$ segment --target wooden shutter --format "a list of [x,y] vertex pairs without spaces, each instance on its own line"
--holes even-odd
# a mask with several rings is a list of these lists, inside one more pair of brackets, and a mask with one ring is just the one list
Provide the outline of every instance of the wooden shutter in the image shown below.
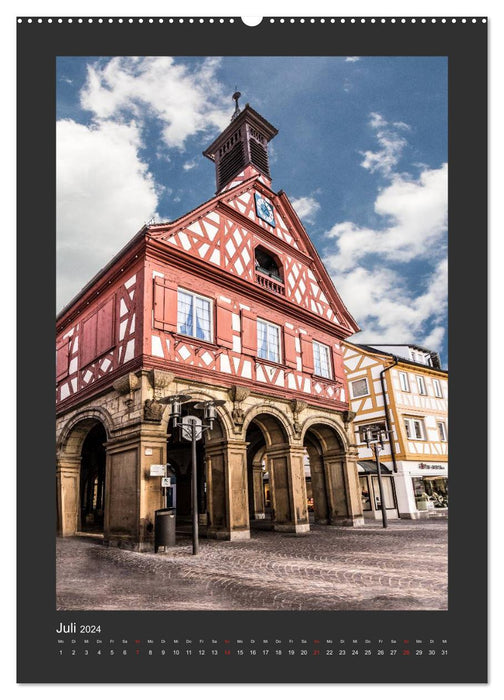
[[57,343],[56,352],[56,381],[58,381],[64,377],[68,374],[69,364],[69,338],[65,338]]
[[223,302],[218,299],[216,305],[216,337],[218,345],[228,348],[233,348],[232,331],[232,310],[223,304]]
[[79,339],[80,347],[81,367],[82,367],[90,363],[96,356],[97,323],[97,314],[96,312],[82,323],[82,331]]
[[97,327],[96,350],[96,356],[100,356],[108,350],[114,345],[114,331],[115,309],[115,294],[97,311]]
[[242,351],[245,354],[255,356],[257,353],[257,316],[251,312],[241,309],[241,317]]
[[343,364],[343,357],[341,351],[333,348],[333,378],[345,382],[345,376]]
[[302,356],[303,370],[312,374],[314,369],[313,350],[312,337],[306,334],[301,334],[301,348]]
[[295,368],[297,367],[297,360],[296,345],[295,340],[297,336],[296,331],[285,326],[284,331],[284,359],[285,363],[288,367]]
[[177,289],[175,284],[160,277],[155,277],[153,294],[154,314],[153,322],[154,328],[170,332],[176,331],[177,327]]

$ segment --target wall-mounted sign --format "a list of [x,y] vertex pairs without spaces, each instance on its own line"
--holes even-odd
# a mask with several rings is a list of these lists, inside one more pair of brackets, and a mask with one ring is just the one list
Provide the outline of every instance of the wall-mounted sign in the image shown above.
[[168,487],[172,486],[172,477],[163,477],[161,480],[161,486],[164,487]]
[[446,468],[445,466],[437,464],[438,465],[434,464],[430,465],[425,463],[419,463],[418,468],[424,470],[445,470]]
[[162,464],[152,464],[154,465],[150,465],[150,476],[159,476],[164,477],[166,474],[166,465]]

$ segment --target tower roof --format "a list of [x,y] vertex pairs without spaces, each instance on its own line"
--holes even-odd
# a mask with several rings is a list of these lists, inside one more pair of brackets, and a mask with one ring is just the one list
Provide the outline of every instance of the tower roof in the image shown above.
[[241,112],[236,109],[231,122],[202,154],[216,164],[217,191],[221,191],[232,179],[236,175],[248,166],[252,166],[256,171],[270,178],[267,144],[279,131],[265,119],[248,104],[244,108]]

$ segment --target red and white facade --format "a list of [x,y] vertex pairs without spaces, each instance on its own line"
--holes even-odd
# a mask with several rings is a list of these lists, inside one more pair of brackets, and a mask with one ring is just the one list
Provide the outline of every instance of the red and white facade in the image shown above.
[[[158,487],[145,475],[146,456],[166,462],[169,409],[157,417],[145,405],[178,391],[201,397],[225,398],[230,404],[220,409],[220,441],[247,455],[234,485],[229,484],[231,460],[227,452],[223,457],[222,475],[227,495],[219,494],[225,511],[221,524],[212,523],[212,469],[206,457],[207,523],[217,537],[250,530],[250,514],[233,516],[232,490],[242,479],[242,510],[251,504],[250,443],[254,420],[266,452],[282,445],[283,467],[277,466],[276,523],[301,532],[309,525],[293,453],[317,449],[325,460],[324,470],[330,469],[331,451],[343,464],[346,513],[339,511],[329,482],[340,482],[326,472],[321,521],[358,521],[362,514],[353,490],[357,481],[347,423],[348,397],[341,342],[358,329],[333,285],[317,253],[285,193],[271,190],[266,143],[277,131],[248,106],[204,153],[216,162],[219,190],[214,197],[174,222],[145,226],[99,275],[66,307],[57,319],[57,395],[60,502],[60,531],[66,534],[82,530],[82,451],[89,426],[100,422],[106,435],[106,462],[102,475],[105,538],[111,536],[124,508],[133,508],[132,494],[117,497],[113,492],[114,468],[140,495],[133,520],[120,535],[136,546],[151,540],[149,527],[160,498]],[[238,160],[222,165],[226,144],[241,140]],[[280,469],[285,471],[288,506],[280,523]],[[274,458],[260,458],[273,483]],[[273,218],[262,216],[257,199],[265,201]],[[124,458],[125,446],[137,456]],[[213,443],[210,435],[205,442],[208,453]],[[317,415],[325,428],[316,430]],[[273,421],[279,422],[277,437]],[[152,438],[152,447],[143,445]]]

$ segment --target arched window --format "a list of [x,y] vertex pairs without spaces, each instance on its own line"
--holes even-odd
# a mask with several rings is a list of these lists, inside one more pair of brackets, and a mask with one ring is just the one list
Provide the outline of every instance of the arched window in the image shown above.
[[279,282],[283,282],[281,268],[278,261],[265,249],[259,246],[255,250],[255,266],[257,271],[262,274],[271,277]]

